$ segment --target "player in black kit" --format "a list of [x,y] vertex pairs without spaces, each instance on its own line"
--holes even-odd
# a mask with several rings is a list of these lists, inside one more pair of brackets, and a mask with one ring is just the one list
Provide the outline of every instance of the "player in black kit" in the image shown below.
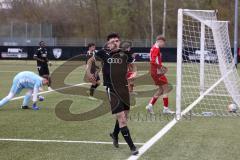
[[50,78],[48,65],[52,65],[51,64],[48,59],[47,55],[48,53],[47,54],[47,49],[44,41],[40,41],[39,43],[39,47],[34,55],[33,59],[37,60],[37,68],[40,76],[47,79],[49,82],[48,86],[48,90],[52,90],[50,86],[51,86],[51,78]]
[[96,89],[100,84],[100,75],[99,77],[100,68],[96,65],[96,61],[95,54],[97,52],[96,47],[94,43],[89,43],[88,46],[88,50],[86,55],[87,57],[86,56],[87,61],[85,62],[89,61],[87,60],[93,57],[94,59],[90,70],[92,75],[93,73],[96,80],[96,82],[93,82],[89,90],[89,99],[94,100],[95,100],[97,99],[92,96],[94,96],[94,92]]
[[[131,151],[132,155],[137,155],[138,151],[132,140],[129,130],[127,126],[128,115],[130,108],[130,102],[129,93],[127,85],[128,85],[126,77],[128,64],[133,62],[133,58],[123,50],[119,48],[120,44],[120,38],[118,34],[112,33],[107,36],[107,43],[105,48],[98,51],[95,56],[101,59],[103,64],[102,70],[103,74],[104,86],[106,86],[106,89],[111,107],[112,114],[116,114],[116,121],[115,125],[114,130],[110,135],[113,141],[113,145],[117,148],[119,147],[118,140],[118,136],[119,132],[121,132],[125,140],[129,146]],[[94,61],[94,59],[90,58],[87,63],[88,63],[87,73],[90,80],[92,81],[96,81],[95,77],[90,71],[90,67]]]

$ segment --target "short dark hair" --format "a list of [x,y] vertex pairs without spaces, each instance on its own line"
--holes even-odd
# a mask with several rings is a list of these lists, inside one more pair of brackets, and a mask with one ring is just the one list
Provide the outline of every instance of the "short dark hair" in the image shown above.
[[42,43],[46,43],[44,41],[40,41],[39,44],[40,47],[42,44]]
[[95,46],[95,44],[94,43],[90,43],[86,46],[89,48],[93,46]]
[[107,41],[108,41],[113,38],[119,38],[120,40],[120,37],[118,33],[110,33],[107,37]]
[[161,40],[166,41],[165,37],[161,35],[158,35],[156,39],[157,40]]

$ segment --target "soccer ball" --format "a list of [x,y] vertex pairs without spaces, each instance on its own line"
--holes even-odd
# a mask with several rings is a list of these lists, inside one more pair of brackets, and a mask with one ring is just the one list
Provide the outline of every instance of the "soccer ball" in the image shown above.
[[232,103],[233,104],[229,104],[227,110],[228,108],[228,112],[231,112],[236,113],[237,109],[238,111],[238,106],[236,104]]

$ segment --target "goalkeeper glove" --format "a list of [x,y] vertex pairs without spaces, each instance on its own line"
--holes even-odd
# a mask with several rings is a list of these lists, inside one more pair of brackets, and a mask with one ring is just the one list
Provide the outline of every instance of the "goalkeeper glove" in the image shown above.
[[39,101],[44,101],[44,97],[40,95],[38,97]]

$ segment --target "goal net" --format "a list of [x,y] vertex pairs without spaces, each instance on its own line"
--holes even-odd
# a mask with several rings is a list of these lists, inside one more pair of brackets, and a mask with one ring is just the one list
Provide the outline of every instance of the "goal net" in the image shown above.
[[228,113],[228,106],[233,103],[237,104],[237,106],[240,106],[240,81],[234,62],[229,39],[228,30],[228,21],[218,21],[216,12],[212,10],[195,10],[179,9],[178,14],[178,44],[177,81],[176,104],[178,113],[182,110],[182,115],[189,113],[196,116],[226,116],[239,115],[238,112],[234,113]]

